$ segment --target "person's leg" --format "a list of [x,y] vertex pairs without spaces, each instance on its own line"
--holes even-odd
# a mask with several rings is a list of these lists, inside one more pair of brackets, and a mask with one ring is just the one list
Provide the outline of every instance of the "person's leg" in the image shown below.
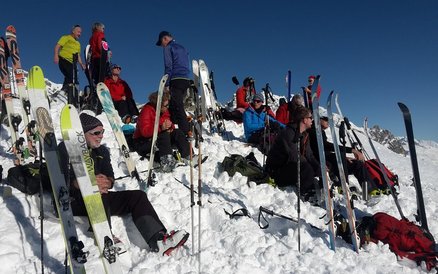
[[124,123],[123,118],[127,115],[129,115],[129,113],[127,101],[123,100],[119,101],[114,101],[114,106],[116,110],[117,110],[119,115],[122,119],[122,120]]
[[128,111],[128,114],[132,116],[137,116],[139,115],[139,111],[133,98],[127,98],[126,102]]
[[147,139],[145,138],[138,138],[133,140],[134,148],[134,149],[140,156],[145,157],[149,152],[150,154],[152,142],[152,138]]
[[59,62],[58,65],[61,72],[64,76],[64,80],[62,89],[66,91],[68,90],[68,85],[73,83],[73,66],[70,62],[63,58],[59,58]]
[[178,128],[182,130],[186,136],[190,130],[190,126],[187,120],[187,115],[184,108],[184,99],[188,89],[190,85],[190,81],[182,79],[177,79],[170,82],[170,89],[171,97],[169,105],[169,110],[171,114],[171,118],[173,123],[178,125]]
[[171,136],[169,132],[165,131],[158,134],[157,139],[157,145],[159,152],[159,154],[160,158],[167,155],[172,155],[171,140]]
[[185,158],[189,156],[190,152],[190,147],[189,143],[186,138],[183,132],[179,129],[176,129],[172,131],[171,136],[171,140],[172,144],[175,144],[177,148],[180,153],[182,158]]

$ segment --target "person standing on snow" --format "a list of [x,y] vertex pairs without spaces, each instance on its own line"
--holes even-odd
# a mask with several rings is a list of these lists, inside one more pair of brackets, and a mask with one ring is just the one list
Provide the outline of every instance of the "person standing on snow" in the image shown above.
[[164,73],[170,75],[165,86],[169,88],[171,96],[170,101],[169,110],[171,114],[171,119],[173,123],[178,125],[178,128],[182,130],[187,137],[192,137],[192,132],[190,131],[190,127],[184,107],[184,101],[187,91],[190,86],[190,73],[188,53],[184,47],[174,41],[172,35],[166,31],[161,31],[155,45],[163,47],[164,59],[164,64],[165,68]]
[[[81,27],[79,25],[75,25],[71,30],[71,34],[64,35],[59,39],[54,49],[54,63],[58,65],[60,70],[64,76],[64,80],[63,85],[61,89],[67,92],[69,90],[68,86],[73,84],[74,62],[74,55],[77,54],[77,61],[83,70],[85,69],[85,65],[82,61],[80,53],[81,49],[80,41],[79,43],[78,39],[80,38],[82,31]],[[74,84],[78,84],[77,75],[75,75],[75,80],[76,80]]]
[[[175,231],[168,233],[144,191],[138,190],[114,191],[109,191],[113,186],[115,181],[109,150],[100,144],[103,138],[104,129],[100,119],[82,112],[80,118],[90,155],[93,160],[96,180],[102,199],[110,227],[111,227],[111,215],[120,216],[131,215],[134,223],[142,236],[149,246],[151,252],[158,252],[163,255],[168,255],[174,250],[182,246],[188,238],[190,234],[183,230]],[[76,180],[73,172],[69,172],[69,157],[64,143],[59,143],[60,160],[60,164],[64,174],[70,174],[70,178],[66,178],[70,185],[71,207],[75,216],[87,216],[86,208]]]
[[131,121],[135,122],[139,114],[139,112],[135,102],[133,98],[132,92],[127,82],[120,78],[121,67],[116,64],[112,64],[110,68],[111,75],[106,78],[104,82],[108,88],[110,92],[115,108],[118,112],[122,120],[125,124],[129,124]]
[[100,82],[103,82],[107,72],[108,68],[108,53],[109,49],[108,44],[106,41],[104,32],[105,28],[104,24],[99,22],[95,22],[92,27],[92,35],[89,41],[89,43],[91,50],[91,69],[92,73],[91,75],[95,85],[96,85]]

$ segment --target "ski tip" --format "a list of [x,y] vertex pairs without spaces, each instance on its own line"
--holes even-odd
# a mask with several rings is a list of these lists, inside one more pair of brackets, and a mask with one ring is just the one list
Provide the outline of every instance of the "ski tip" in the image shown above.
[[403,103],[401,102],[399,102],[397,103],[399,107],[403,112],[408,111],[409,111],[408,107]]

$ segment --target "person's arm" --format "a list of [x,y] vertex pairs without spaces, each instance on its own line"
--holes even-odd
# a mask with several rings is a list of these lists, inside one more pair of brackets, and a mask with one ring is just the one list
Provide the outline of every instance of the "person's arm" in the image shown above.
[[168,46],[164,48],[164,62],[165,68],[164,73],[169,75],[167,76],[169,76],[166,83],[166,86],[168,86],[172,76],[172,71],[173,63],[172,56],[171,47],[169,44]]
[[82,61],[80,51],[78,54],[78,62],[82,69],[83,70],[85,70],[86,66],[85,65]]
[[61,47],[61,45],[60,44],[56,44],[55,48],[54,49],[54,63],[57,64],[59,63],[59,51]]

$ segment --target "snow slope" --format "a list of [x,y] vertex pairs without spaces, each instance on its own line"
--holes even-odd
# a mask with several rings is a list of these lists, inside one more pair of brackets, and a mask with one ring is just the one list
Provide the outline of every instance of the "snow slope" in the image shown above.
[[[246,178],[237,173],[233,178],[218,169],[218,165],[227,155],[237,153],[245,156],[252,150],[261,163],[262,157],[259,151],[243,144],[243,126],[228,121],[226,127],[230,134],[229,142],[217,135],[211,136],[204,134],[205,140],[202,144],[202,153],[209,158],[202,166],[201,253],[201,273],[208,273],[367,273],[421,273],[426,271],[424,266],[417,267],[414,262],[407,260],[398,260],[385,244],[369,244],[357,254],[340,237],[336,241],[336,252],[331,251],[328,245],[328,231],[323,219],[324,210],[302,202],[301,215],[306,220],[301,228],[301,254],[297,247],[297,224],[277,217],[266,217],[271,225],[265,230],[260,229],[257,222],[259,206],[263,206],[282,214],[296,218],[297,197],[291,189],[282,190],[266,185],[247,184]],[[39,202],[38,195],[28,196],[14,189],[12,196],[0,199],[0,263],[3,273],[41,273]],[[125,273],[198,273],[198,256],[192,256],[192,237],[181,250],[168,257],[148,252],[148,248],[129,216],[121,218],[112,216],[113,230],[129,247],[127,252],[119,257]],[[185,185],[189,186],[189,167],[177,167],[173,173],[165,174],[157,173],[158,184],[148,190],[148,197],[168,229],[184,229],[191,233],[190,191],[174,178],[181,180]],[[438,237],[438,208],[436,200],[437,186],[434,179],[438,164],[438,147],[424,145],[417,148],[427,214],[432,234]],[[59,223],[51,214],[50,195],[44,195],[44,208],[47,214],[44,220],[44,251],[45,273],[64,273],[64,245]],[[396,154],[376,143],[376,147],[383,162],[398,175],[401,185],[399,199],[406,216],[411,220],[416,209],[415,191],[411,183],[411,165],[409,157]],[[97,250],[92,237],[87,231],[88,223],[85,217],[76,217],[79,238],[90,252],[86,268],[88,273],[103,273],[101,263],[96,254]],[[355,203],[359,214],[383,212],[399,217],[391,196],[385,196],[376,204],[367,205],[363,200]],[[109,129],[104,135],[104,142],[110,150],[116,177],[125,175],[116,143]],[[3,177],[12,165],[11,155],[6,152],[9,146],[7,142],[8,132],[1,130],[0,163],[4,167]],[[248,208],[252,218],[242,217],[232,220],[224,213],[224,209],[230,212],[243,207]],[[138,183],[127,178],[116,181],[115,190],[138,189]],[[52,101],[52,116],[59,134],[59,116],[64,100]],[[141,161],[137,154],[133,153],[139,171],[147,170],[147,160]],[[363,134],[358,133],[368,152],[372,153]],[[110,128],[105,115],[99,115],[106,128]],[[195,212],[197,232],[198,222],[196,205]],[[322,230],[312,229],[311,224]],[[197,233],[194,241],[197,247]]]

